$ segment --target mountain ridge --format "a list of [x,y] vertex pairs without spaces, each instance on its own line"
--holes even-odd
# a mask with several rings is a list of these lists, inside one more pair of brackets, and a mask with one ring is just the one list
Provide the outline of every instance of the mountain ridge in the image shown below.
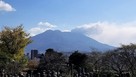
[[58,30],[48,30],[42,33],[32,37],[31,40],[33,40],[33,42],[27,46],[25,50],[26,52],[30,52],[32,49],[36,49],[41,52],[45,52],[46,49],[51,48],[58,51],[65,52],[70,52],[78,50],[82,52],[88,52],[93,50],[104,51],[109,50],[114,48],[115,47],[105,44],[101,43],[91,38],[79,33],[71,32],[62,32]]

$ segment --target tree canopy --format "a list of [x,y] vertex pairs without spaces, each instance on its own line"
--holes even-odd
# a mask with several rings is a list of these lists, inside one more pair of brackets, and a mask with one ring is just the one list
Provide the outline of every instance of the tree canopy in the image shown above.
[[85,54],[80,53],[77,51],[76,51],[70,55],[69,59],[69,63],[71,63],[75,65],[76,67],[80,67],[85,66],[87,59],[87,55]]
[[0,52],[4,52],[5,53],[11,58],[15,60],[17,60],[21,59],[21,58],[24,54],[24,49],[31,41],[29,35],[30,34],[28,34],[23,30],[23,26],[18,26],[15,28],[8,27],[4,27],[4,28],[0,33]]
[[60,52],[55,51],[52,49],[47,49],[45,53],[45,56],[46,64],[48,67],[51,66],[50,69],[54,69],[58,68],[63,64],[65,63],[65,59],[62,53]]
[[[27,61],[24,55],[24,50],[26,46],[30,43],[31,43],[30,37],[28,33],[25,32],[22,25],[18,26],[14,28],[10,27],[7,27],[7,26],[3,28],[0,32],[0,55],[3,55],[1,56],[0,56],[0,60],[1,64],[0,62],[0,67],[4,67],[3,68],[8,70],[8,67],[15,65],[16,65],[17,69],[16,70],[16,71],[24,66],[23,64],[25,63],[25,65]],[[18,68],[17,66],[18,64],[19,66]],[[5,66],[6,65],[8,66]]]

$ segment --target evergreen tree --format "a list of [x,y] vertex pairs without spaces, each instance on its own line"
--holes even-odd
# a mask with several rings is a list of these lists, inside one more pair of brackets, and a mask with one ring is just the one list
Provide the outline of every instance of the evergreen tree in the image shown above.
[[86,54],[78,53],[80,52],[76,51],[75,52],[71,54],[69,58],[69,62],[70,64],[74,64],[76,67],[76,68],[80,67],[84,67],[86,63],[87,59],[88,58]]

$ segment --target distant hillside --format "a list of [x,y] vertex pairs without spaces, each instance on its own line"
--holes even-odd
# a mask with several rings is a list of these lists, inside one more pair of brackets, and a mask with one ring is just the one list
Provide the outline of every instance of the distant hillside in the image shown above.
[[98,42],[97,41],[82,34],[71,32],[62,32],[58,30],[52,31],[54,30],[47,30],[49,31],[45,31],[45,32],[35,36],[31,38],[33,41],[32,43],[27,46],[25,51],[28,52],[29,52],[33,49],[35,49],[39,50],[39,51],[44,53],[46,49],[51,48],[52,48],[57,51],[65,52],[69,52],[73,51],[78,50],[82,52],[88,52],[95,49],[101,51],[110,50],[108,49],[113,49],[114,47]]

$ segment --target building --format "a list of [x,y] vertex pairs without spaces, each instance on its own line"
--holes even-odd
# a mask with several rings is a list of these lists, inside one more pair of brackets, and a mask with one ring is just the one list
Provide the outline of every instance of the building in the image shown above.
[[37,58],[38,56],[38,50],[31,50],[31,59]]

